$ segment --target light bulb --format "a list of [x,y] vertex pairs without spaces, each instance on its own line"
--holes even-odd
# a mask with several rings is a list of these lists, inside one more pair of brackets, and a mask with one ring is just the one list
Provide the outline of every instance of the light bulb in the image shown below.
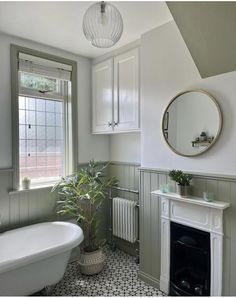
[[98,23],[99,21],[99,24],[106,26],[108,22],[108,17],[107,19],[105,8],[106,10],[106,5],[104,1],[102,1],[100,5],[101,5],[101,12],[99,16]]
[[98,23],[104,26],[106,26],[108,23],[108,19],[105,12],[101,12],[101,14],[99,16]]

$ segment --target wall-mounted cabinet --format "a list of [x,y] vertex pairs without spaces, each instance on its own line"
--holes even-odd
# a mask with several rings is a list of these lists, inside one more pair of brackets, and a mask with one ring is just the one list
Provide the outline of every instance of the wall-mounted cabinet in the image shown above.
[[94,65],[92,71],[92,80],[93,114],[92,121],[93,133],[117,133],[135,131],[140,130],[139,117],[140,112],[139,95],[139,49],[134,49],[115,57]]

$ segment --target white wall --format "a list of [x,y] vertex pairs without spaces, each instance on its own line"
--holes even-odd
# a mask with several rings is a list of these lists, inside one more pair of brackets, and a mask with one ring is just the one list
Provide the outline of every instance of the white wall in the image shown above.
[[135,163],[140,164],[140,133],[138,132],[135,132],[131,133],[126,133],[111,135],[110,138],[110,161]]
[[57,49],[33,42],[24,40],[16,37],[0,34],[0,61],[1,65],[0,70],[0,148],[0,168],[12,167],[11,136],[11,95],[10,72],[10,44],[15,44],[37,50],[60,56],[77,61],[78,67],[78,142],[79,144],[78,151],[79,162],[85,162],[92,158],[100,160],[108,160],[109,156],[109,136],[95,136],[91,135],[90,97],[91,71],[91,60],[85,57],[79,56]]
[[[146,167],[169,169],[175,168],[197,172],[228,174],[236,174],[236,158],[235,154],[236,138],[236,102],[235,98],[236,90],[236,72],[228,73],[204,79],[201,79],[198,71],[174,21],[171,21],[144,34],[141,38],[141,115],[142,126],[141,147],[141,166]],[[222,110],[223,116],[223,128],[219,139],[213,147],[207,152],[197,157],[181,157],[170,150],[165,143],[162,136],[160,128],[162,116],[164,110],[168,103],[178,92],[193,88],[197,88],[205,90],[211,93],[217,100]]]

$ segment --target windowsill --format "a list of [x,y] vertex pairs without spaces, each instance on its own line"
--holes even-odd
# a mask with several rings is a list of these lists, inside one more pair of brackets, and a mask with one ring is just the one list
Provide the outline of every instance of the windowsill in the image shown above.
[[28,189],[23,189],[21,188],[17,190],[11,190],[8,192],[10,196],[11,195],[22,193],[26,193],[34,191],[38,191],[43,190],[50,189],[56,184],[54,183],[49,183],[51,184],[38,185],[34,185],[32,186]]

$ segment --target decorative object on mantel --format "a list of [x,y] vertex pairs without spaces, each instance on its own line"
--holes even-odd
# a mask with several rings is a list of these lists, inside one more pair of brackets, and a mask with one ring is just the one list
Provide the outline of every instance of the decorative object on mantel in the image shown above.
[[200,135],[200,137],[196,137],[194,141],[192,141],[192,147],[204,146],[208,146],[213,142],[214,138],[214,136],[208,137],[207,138],[207,134],[203,131]]
[[25,190],[30,188],[31,180],[29,177],[26,176],[22,178],[22,189],[24,189]]
[[190,195],[190,182],[192,178],[192,175],[190,174],[184,173],[180,170],[171,170],[169,173],[169,177],[178,184],[177,185],[178,194],[183,197],[189,197]]
[[203,199],[207,202],[213,202],[215,199],[214,193],[208,192],[203,192]]
[[163,193],[169,193],[170,192],[170,188],[168,184],[162,184],[164,185],[160,185],[160,191]]
[[118,42],[122,34],[123,30],[123,22],[122,17],[120,13],[116,7],[112,4],[107,2],[102,1],[97,3],[96,3],[89,7],[85,13],[83,20],[83,31],[86,38],[90,41],[93,46],[100,48],[107,48],[111,47]]

